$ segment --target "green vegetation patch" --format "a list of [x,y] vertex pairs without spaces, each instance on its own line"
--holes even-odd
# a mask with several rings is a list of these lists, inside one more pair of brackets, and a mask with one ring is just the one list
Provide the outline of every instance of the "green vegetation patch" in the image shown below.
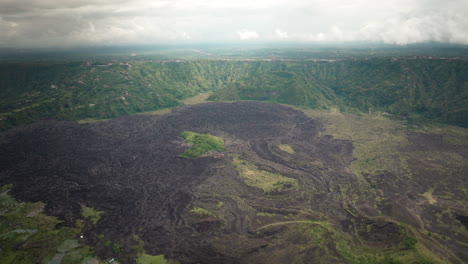
[[348,237],[347,241],[343,239],[345,235],[334,231],[334,240],[338,251],[343,256],[351,263],[356,264],[402,264],[411,263],[415,264],[422,263],[426,264],[437,263],[445,263],[425,247],[422,243],[418,243],[418,240],[413,232],[408,226],[399,223],[400,241],[399,245],[383,250],[362,245],[359,246],[352,243]]
[[76,239],[80,233],[79,228],[61,227],[56,226],[62,222],[55,217],[48,216],[42,213],[42,209],[46,204],[39,202],[33,203],[23,202],[19,203],[12,197],[8,194],[8,190],[12,188],[12,184],[0,187],[0,206],[1,210],[0,225],[0,263],[30,264],[31,263],[54,263],[50,261],[62,261],[56,263],[62,263],[79,264],[83,263],[88,259],[92,259],[93,254],[91,249],[87,246],[79,244]]
[[206,209],[199,207],[194,207],[194,208],[190,210],[190,212],[198,216],[202,216],[200,217],[207,216],[211,216],[216,217],[213,213]]
[[283,176],[279,174],[268,172],[269,171],[260,170],[254,165],[244,160],[239,159],[237,155],[233,155],[233,161],[232,163],[238,171],[240,176],[246,184],[250,186],[259,188],[263,190],[265,194],[269,194],[273,192],[280,192],[289,189],[293,187],[298,187],[298,181],[295,179]]
[[278,148],[283,151],[290,154],[294,154],[295,152],[294,150],[290,145],[286,144],[282,144],[278,145]]
[[101,217],[101,215],[105,212],[103,211],[98,211],[90,207],[89,207],[82,205],[81,204],[82,213],[82,217],[86,218],[90,218],[93,224],[97,224]]
[[133,246],[132,245],[132,249],[139,255],[144,254],[145,250],[144,249],[144,241],[136,234],[131,238],[138,244]]
[[298,221],[290,221],[271,223],[257,229],[256,232],[269,232],[269,230],[279,230],[278,226],[287,227],[280,237],[283,240],[282,245],[297,245],[304,251],[314,248],[320,248],[323,252],[324,259],[320,262],[327,263],[343,262],[342,260],[334,259],[337,253],[349,263],[356,264],[403,264],[410,263],[414,264],[421,263],[427,264],[434,263],[444,263],[424,246],[423,243],[418,243],[418,238],[409,226],[398,224],[400,236],[400,244],[385,248],[369,246],[362,241],[357,240],[350,234],[342,231],[327,221],[320,221],[300,220]]
[[432,134],[438,134],[442,136],[445,143],[456,145],[468,145],[468,128],[459,127],[455,126],[440,124],[424,124],[420,126],[416,125],[410,128],[416,132]]
[[140,254],[136,260],[137,264],[176,264],[177,262],[170,260],[165,259],[164,256],[165,255],[158,255],[154,256],[147,254],[143,253],[145,254]]
[[337,251],[352,264],[386,264],[423,263],[427,264],[434,263],[444,263],[442,261],[418,242],[416,237],[409,227],[399,224],[400,240],[400,245],[395,247],[387,248],[384,252],[380,249],[357,244],[352,240],[354,239],[347,234],[339,231],[327,222],[319,221],[310,221],[310,224],[300,223],[303,226],[296,227],[296,233],[301,233],[313,242],[320,245],[327,240],[327,236],[331,238]]
[[62,253],[65,252],[69,251],[78,247],[79,247],[79,244],[77,240],[73,239],[66,239],[59,247],[57,250],[57,251]]
[[291,243],[310,244],[321,246],[326,238],[325,239],[325,235],[330,232],[325,228],[318,224],[313,223],[309,223],[303,222],[305,223],[300,223],[290,226],[287,231],[286,236],[286,240]]
[[427,200],[430,204],[435,204],[437,201],[434,199],[433,194],[434,188],[430,188],[430,189],[422,194]]
[[222,208],[223,207],[225,203],[221,201],[219,201],[216,206],[215,209],[217,209],[217,210]]
[[210,151],[224,150],[224,141],[221,139],[215,136],[207,134],[201,134],[188,131],[185,131],[180,134],[185,140],[186,143],[191,144],[191,147],[184,152],[184,153],[179,156],[189,158],[197,158]]
[[137,235],[133,235],[133,240],[138,243],[138,244],[132,247],[135,251],[137,256],[136,260],[137,264],[177,264],[178,262],[171,260],[165,259],[164,255],[155,255],[157,256],[150,255],[145,253],[144,246],[144,241]]

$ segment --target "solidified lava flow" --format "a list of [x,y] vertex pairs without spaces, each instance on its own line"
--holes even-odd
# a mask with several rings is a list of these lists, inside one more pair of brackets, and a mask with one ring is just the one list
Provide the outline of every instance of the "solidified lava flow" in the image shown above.
[[[310,237],[301,236],[300,224],[314,230],[322,223],[331,219],[346,232],[362,234],[356,222],[371,226],[362,235],[363,240],[383,247],[398,246],[401,238],[397,225],[392,222],[377,223],[366,218],[374,209],[370,208],[367,216],[354,215],[343,205],[347,202],[339,194],[344,187],[351,188],[359,181],[348,167],[353,158],[352,142],[321,135],[322,124],[289,107],[275,104],[254,102],[237,102],[233,103],[210,103],[178,108],[163,116],[137,115],[91,124],[55,121],[40,121],[28,126],[15,129],[4,135],[0,147],[0,185],[14,183],[13,196],[22,201],[42,201],[46,203],[46,213],[58,217],[66,226],[73,226],[81,217],[81,206],[85,205],[104,212],[96,224],[87,221],[83,230],[85,243],[95,248],[99,257],[120,257],[133,261],[136,234],[143,242],[145,251],[150,254],[163,254],[182,263],[268,263],[270,252],[279,252],[279,257],[270,263],[287,263],[292,255],[301,257],[304,264],[309,258],[327,261],[346,261],[333,245],[336,233],[322,225],[322,246],[300,251],[298,245],[310,243]],[[195,159],[179,157],[187,148],[180,134],[185,131],[208,134],[221,138],[225,145],[225,150],[209,153]],[[121,250],[115,253],[99,239],[99,235],[120,245]],[[288,252],[282,251],[282,242],[289,244]],[[289,153],[277,146],[285,146],[294,151]],[[264,178],[249,179],[250,175],[260,175]],[[368,205],[363,200],[361,208]]]

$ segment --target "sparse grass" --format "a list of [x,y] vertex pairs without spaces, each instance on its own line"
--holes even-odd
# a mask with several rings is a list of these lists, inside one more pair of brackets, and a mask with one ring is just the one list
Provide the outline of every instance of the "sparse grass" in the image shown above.
[[329,232],[327,229],[318,224],[312,223],[299,223],[289,227],[286,236],[286,240],[292,242],[300,241],[301,243],[311,245],[309,244],[316,245],[322,247],[322,243],[324,242],[325,238],[324,239],[325,234]]
[[400,239],[401,240],[400,245],[405,249],[413,250],[416,248],[417,240],[413,233],[407,227],[403,225],[399,225]]
[[132,246],[132,248],[137,254],[144,254],[145,250],[144,249],[144,241],[136,234],[132,236],[133,240],[137,242],[139,244]]
[[154,110],[156,111],[150,111],[141,113],[139,114],[146,115],[163,115],[167,114],[171,112],[173,108],[163,108],[165,109]]
[[89,207],[82,205],[81,204],[82,213],[82,217],[85,218],[90,218],[93,224],[97,224],[101,217],[101,215],[105,212],[103,211],[98,211],[90,207]]
[[101,119],[85,118],[87,119],[82,119],[77,121],[78,123],[83,124],[90,124],[102,122],[110,120],[111,119]]
[[243,160],[239,159],[237,155],[233,155],[233,164],[238,171],[240,176],[246,184],[250,186],[259,188],[263,190],[265,194],[278,191],[282,191],[292,187],[298,187],[298,183],[296,179],[291,178],[283,176],[279,174],[268,172],[269,171],[260,170],[254,165]]
[[331,255],[336,254],[336,251],[350,263],[355,264],[404,264],[408,263],[417,264],[422,263],[427,264],[434,263],[444,263],[421,243],[418,243],[417,237],[411,228],[403,224],[399,224],[400,240],[400,244],[394,247],[386,248],[383,253],[382,249],[370,247],[358,241],[349,234],[337,229],[327,221],[315,221],[305,220],[303,221],[293,221],[279,222],[266,225],[257,229],[257,232],[269,228],[282,225],[288,227],[281,239],[284,239],[290,243],[300,244],[304,247],[320,247]]
[[179,156],[189,158],[197,158],[206,153],[210,151],[219,150],[224,150],[224,144],[223,140],[217,137],[207,134],[201,134],[188,131],[185,131],[180,134],[185,140],[186,143],[191,144],[191,147],[187,149],[184,153]]
[[437,201],[434,199],[432,193],[433,195],[434,188],[430,188],[430,189],[422,194],[428,201],[431,204],[435,204]]
[[216,206],[215,209],[217,210],[221,209],[224,205],[224,202],[220,201],[219,201]]
[[[212,93],[213,92],[207,92],[205,93],[201,93],[195,96],[184,99],[182,102],[185,105],[192,105],[197,104],[206,103],[208,98]],[[169,114],[174,108],[175,107],[171,107],[169,108],[165,108],[153,111],[149,111],[141,113],[139,114],[150,115],[162,115]]]
[[352,140],[354,147],[353,155],[358,159],[352,163],[351,168],[355,174],[360,174],[363,172],[373,173],[380,170],[391,170],[396,164],[389,162],[393,160],[394,155],[398,155],[399,148],[407,144],[407,141],[404,132],[401,128],[400,123],[381,116],[367,115],[362,116],[351,114],[344,114],[337,112],[315,111],[308,111],[308,113],[320,118],[325,122],[325,134],[329,134],[340,139]]
[[427,124],[429,125],[419,126],[415,128],[412,128],[413,131],[423,133],[433,133],[442,135],[444,142],[449,144],[460,145],[468,145],[468,129],[461,127],[442,124]]
[[[208,98],[212,93],[213,92],[204,92],[206,93],[201,93],[195,96],[187,98],[183,100],[182,101],[184,105],[193,105],[195,104],[206,103]],[[169,113],[176,107],[170,107],[168,108],[164,108],[152,111],[147,111],[139,113],[135,113],[137,114],[148,115],[164,115]],[[91,123],[89,124],[95,123],[102,122],[110,120],[111,119],[84,118],[86,119],[82,119],[76,121],[79,123],[82,124]]]
[[292,155],[293,154],[296,152],[294,150],[290,145],[286,144],[282,144],[278,145],[278,148],[283,151]]
[[211,216],[215,217],[217,216],[208,210],[200,207],[195,207],[189,211],[191,212],[191,213],[201,217],[207,216]]
[[324,135],[331,135],[338,139],[352,140],[354,146],[353,155],[356,159],[351,164],[350,169],[358,178],[358,184],[360,191],[368,196],[375,194],[367,181],[363,175],[368,174],[375,174],[385,170],[392,171],[398,171],[399,174],[411,174],[411,172],[405,164],[407,157],[400,152],[400,148],[405,146],[408,142],[405,133],[405,131],[400,122],[392,120],[380,115],[356,114],[340,113],[336,108],[330,111],[322,110],[303,109],[295,107],[311,118],[318,119],[323,122],[325,130],[321,133]]
[[384,255],[381,250],[373,248],[363,245],[359,246],[354,243],[348,234],[339,232],[326,222],[325,225],[322,226],[333,233],[333,238],[336,248],[340,254],[346,258],[350,263],[355,264],[402,264],[411,263],[416,264],[423,263],[427,264],[434,263],[444,263],[420,243],[418,241],[411,228],[403,224],[399,224],[400,240],[400,244],[395,247],[387,248]]
[[[362,175],[362,173],[373,173],[384,170],[397,171],[402,174],[411,176],[411,170],[407,163],[410,153],[403,153],[400,149],[408,144],[406,133],[411,130],[415,132],[437,134],[442,135],[445,142],[452,144],[468,144],[468,129],[454,126],[439,124],[431,124],[416,128],[408,128],[400,121],[392,120],[386,117],[380,115],[356,114],[340,113],[336,108],[332,111],[305,109],[294,107],[312,118],[317,118],[323,122],[325,126],[325,130],[322,134],[329,134],[339,139],[352,140],[354,145],[353,156],[357,159],[351,163],[351,170],[357,175]],[[413,153],[411,154],[426,156],[431,155],[433,159],[440,159],[449,155],[458,161],[462,158],[452,153],[443,153],[443,156],[436,153]]]
[[160,255],[154,256],[148,254],[142,253],[144,254],[140,254],[136,260],[137,264],[169,264],[174,263],[176,262],[169,261],[164,258],[164,255]]
[[165,259],[164,255],[155,255],[157,256],[150,255],[145,253],[144,246],[144,242],[138,235],[134,235],[133,238],[138,244],[132,247],[135,250],[137,258],[136,259],[137,264],[177,264],[178,262],[171,260],[169,260]]
[[8,191],[14,187],[14,185],[12,184],[8,184],[6,185],[0,186],[0,197],[3,196],[7,196],[7,193],[10,192]]
[[214,93],[212,92],[204,92],[206,93],[201,93],[193,97],[188,98],[183,100],[182,102],[186,105],[190,105],[204,103],[208,102],[207,99]]
[[112,243],[112,251],[115,255],[116,254],[120,253],[122,249],[121,248],[120,244],[116,243]]

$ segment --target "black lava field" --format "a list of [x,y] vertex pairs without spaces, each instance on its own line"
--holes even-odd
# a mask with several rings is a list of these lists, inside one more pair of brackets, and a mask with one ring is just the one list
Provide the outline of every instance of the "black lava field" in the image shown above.
[[[411,206],[413,201],[397,200],[384,191],[394,187],[389,184],[376,182],[383,191],[381,195],[385,201],[374,207],[364,190],[357,187],[360,179],[348,168],[353,160],[353,142],[323,135],[323,124],[292,108],[277,104],[253,102],[230,103],[209,103],[177,108],[167,115],[134,115],[91,124],[47,120],[43,120],[27,126],[11,129],[0,138],[0,185],[15,184],[11,194],[18,200],[31,202],[42,201],[46,203],[45,213],[59,218],[63,225],[72,227],[81,218],[81,205],[105,212],[96,224],[86,219],[83,231],[83,242],[96,250],[96,255],[102,258],[116,257],[131,263],[135,261],[135,235],[143,241],[146,253],[154,255],[162,254],[181,263],[350,263],[354,248],[365,246],[384,252],[394,249],[411,250],[411,240],[407,249],[403,248],[411,228],[404,229],[397,221],[416,229],[421,228],[420,220],[412,220],[412,209],[426,221],[428,212]],[[224,141],[226,150],[209,153],[199,158],[193,159],[179,157],[188,148],[180,134],[184,131],[214,135]],[[241,161],[245,174],[280,175],[298,184],[284,184],[283,188],[268,193],[245,180],[235,160]],[[436,251],[455,264],[468,257],[461,247],[454,244]],[[102,237],[120,246],[121,250],[115,252],[103,242]],[[388,177],[392,183],[398,182],[393,172],[383,172],[378,177]],[[422,235],[427,240],[426,247],[435,249],[438,242]],[[195,214],[192,209],[196,206],[207,209],[207,214]],[[278,148],[281,144],[290,146],[295,153],[288,153]],[[463,211],[458,210],[457,218],[465,217]],[[354,193],[358,199],[344,195]],[[456,240],[467,240],[461,234]],[[378,209],[386,217],[379,217]]]

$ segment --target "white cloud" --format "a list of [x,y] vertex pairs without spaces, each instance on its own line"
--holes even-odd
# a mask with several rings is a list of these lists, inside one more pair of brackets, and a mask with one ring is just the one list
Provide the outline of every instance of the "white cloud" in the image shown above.
[[186,40],[188,40],[192,39],[191,35],[187,34],[189,33],[183,32],[182,34],[182,38]]
[[468,44],[468,33],[465,28],[468,28],[468,19],[460,16],[435,13],[428,13],[424,14],[411,16],[405,15],[401,15],[378,21],[373,21],[368,23],[357,30],[346,31],[337,26],[332,26],[328,31],[316,33],[298,35],[296,39],[310,41],[324,41],[328,42],[339,41],[375,41],[384,43],[401,45],[426,42],[439,42]]
[[289,37],[287,32],[283,31],[279,30],[281,29],[276,29],[275,32],[276,36],[281,39],[288,39]]
[[239,39],[244,40],[250,40],[257,39],[259,38],[259,34],[255,31],[252,31],[247,29],[243,29],[237,32]]
[[169,43],[180,41],[211,42],[263,39],[273,41],[379,41],[387,43],[402,44],[432,41],[468,44],[468,11],[465,0],[438,1],[434,0],[389,0],[385,1],[365,0],[259,0],[255,1],[247,0],[230,1],[226,0],[200,0],[195,2],[190,0],[50,0],[0,0],[0,46],[46,46],[100,44]]

